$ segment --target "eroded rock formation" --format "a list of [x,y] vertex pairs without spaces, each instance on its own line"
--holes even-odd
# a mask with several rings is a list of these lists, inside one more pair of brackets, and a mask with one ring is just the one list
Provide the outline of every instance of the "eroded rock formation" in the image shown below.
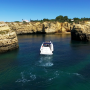
[[11,30],[7,24],[3,22],[0,22],[0,53],[4,52],[15,49],[19,47],[18,45],[18,41],[17,36],[15,31]]
[[74,25],[72,30],[71,31],[71,39],[73,40],[86,41],[90,41],[90,23],[86,23],[82,24],[76,24]]
[[42,22],[44,23],[36,22],[32,22],[26,23],[18,22],[20,23],[10,22],[12,23],[7,23],[11,29],[11,30],[15,30],[17,34],[24,34],[37,33],[63,33],[70,32],[70,28],[71,26],[69,23],[65,22],[66,23],[52,22]]

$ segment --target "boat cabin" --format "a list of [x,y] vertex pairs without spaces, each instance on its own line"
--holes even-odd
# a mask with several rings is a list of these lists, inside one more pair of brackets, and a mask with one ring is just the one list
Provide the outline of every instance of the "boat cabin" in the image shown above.
[[43,43],[43,47],[50,47],[50,44],[52,43],[45,43],[47,42]]

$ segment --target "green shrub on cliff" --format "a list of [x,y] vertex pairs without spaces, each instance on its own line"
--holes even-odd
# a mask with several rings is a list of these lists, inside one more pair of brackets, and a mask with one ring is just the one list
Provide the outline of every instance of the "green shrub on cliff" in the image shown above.
[[65,16],[63,17],[64,21],[68,21],[68,16]]
[[61,16],[57,16],[55,19],[56,21],[63,22],[68,22],[68,16],[64,16],[60,15]]
[[44,17],[43,21],[51,21],[49,19],[45,19]]
[[58,16],[54,19],[56,19],[56,21],[63,22],[64,20],[62,15]]
[[13,22],[19,23],[21,21],[15,21]]
[[27,24],[27,22],[25,21],[23,21],[23,24]]

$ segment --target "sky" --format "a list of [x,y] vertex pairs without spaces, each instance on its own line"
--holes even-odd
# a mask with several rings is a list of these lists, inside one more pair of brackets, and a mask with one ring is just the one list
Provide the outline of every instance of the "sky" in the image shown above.
[[8,22],[21,21],[23,20],[21,19],[25,20],[29,20],[30,22],[30,18],[32,20],[38,20],[36,19],[40,20],[45,18],[48,19],[54,19],[58,16],[60,15],[65,16],[69,16],[67,17],[72,19],[76,17],[80,18],[87,17],[85,18],[90,18],[90,0],[0,0],[0,21]]

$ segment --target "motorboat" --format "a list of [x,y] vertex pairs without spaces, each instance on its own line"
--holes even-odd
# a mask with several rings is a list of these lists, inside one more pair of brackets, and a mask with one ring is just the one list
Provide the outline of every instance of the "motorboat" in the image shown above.
[[45,55],[52,55],[54,50],[53,43],[50,41],[45,41],[47,42],[43,42],[40,48],[40,54]]

